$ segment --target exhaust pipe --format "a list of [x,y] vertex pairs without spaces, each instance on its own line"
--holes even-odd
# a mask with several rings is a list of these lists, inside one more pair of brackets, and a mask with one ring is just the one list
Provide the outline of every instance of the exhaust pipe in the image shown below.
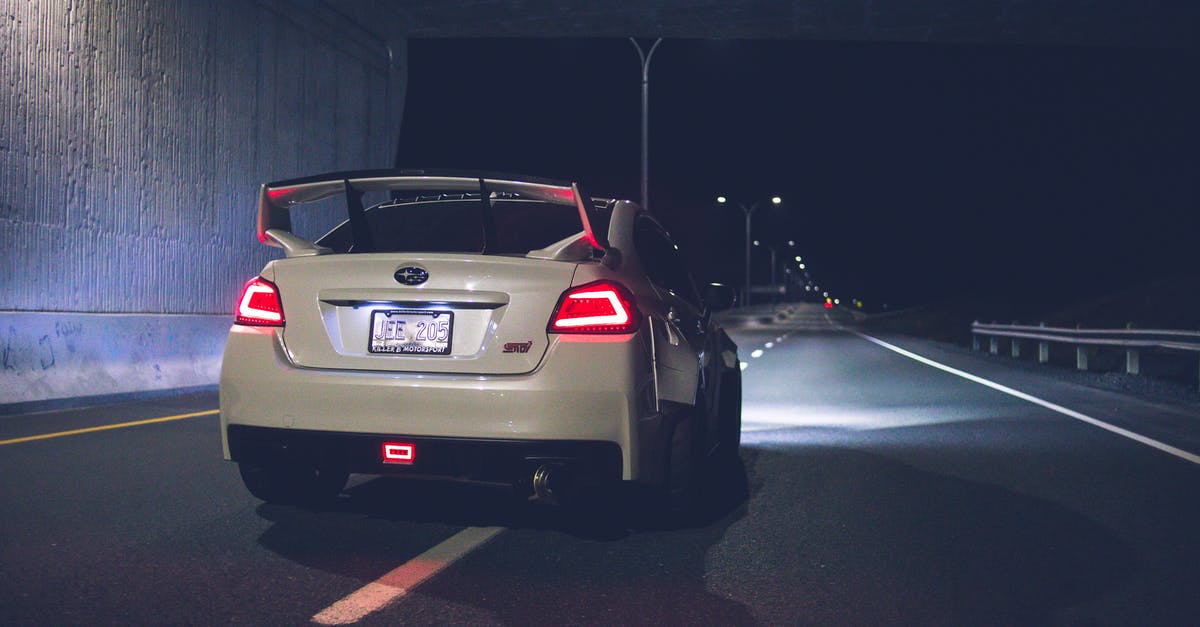
[[561,466],[546,464],[542,464],[534,472],[532,482],[534,494],[537,500],[549,503],[559,503],[563,501],[569,484],[569,476],[565,469]]

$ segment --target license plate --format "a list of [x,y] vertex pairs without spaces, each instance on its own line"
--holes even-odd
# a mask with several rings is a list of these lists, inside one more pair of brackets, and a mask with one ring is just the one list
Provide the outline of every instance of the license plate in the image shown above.
[[450,355],[453,320],[453,313],[446,311],[391,310],[391,311],[372,311],[371,330],[368,346],[369,353],[392,354]]

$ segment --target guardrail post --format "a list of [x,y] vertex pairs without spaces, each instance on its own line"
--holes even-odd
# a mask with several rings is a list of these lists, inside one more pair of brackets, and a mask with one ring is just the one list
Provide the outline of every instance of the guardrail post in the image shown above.
[[978,320],[975,320],[972,326],[972,350],[977,351],[981,350],[980,337],[978,333],[974,332],[974,326],[978,324]]
[[[1049,359],[1049,341],[1041,340],[1038,345],[1038,362],[1042,364],[1048,363]],[[1046,327],[1045,322],[1040,322],[1039,327]]]
[[[1085,345],[1076,345],[1077,367],[1078,370],[1085,371],[1088,369],[1088,358]],[[1081,327],[1081,325],[1077,324],[1077,329]]]
[[[1127,374],[1134,375],[1140,374],[1139,351],[1131,348],[1126,350],[1126,370]],[[1134,324],[1130,321],[1126,326],[1127,329],[1134,329]]]
[[[1018,338],[1013,337],[1011,340],[1011,348],[1010,352],[1012,358],[1020,358],[1020,343]],[[1017,321],[1013,321],[1013,326],[1015,326],[1019,323]]]
[[999,354],[999,341],[997,336],[991,336],[990,339],[990,354],[995,355]]

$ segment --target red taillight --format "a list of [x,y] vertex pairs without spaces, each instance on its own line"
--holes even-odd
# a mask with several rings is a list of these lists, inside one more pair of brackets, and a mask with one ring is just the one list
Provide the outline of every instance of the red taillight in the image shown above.
[[284,318],[280,295],[276,286],[272,283],[261,278],[257,277],[247,282],[243,290],[236,312],[236,324],[255,326],[284,326]]
[[564,293],[560,299],[548,328],[550,333],[614,334],[632,333],[638,327],[639,315],[631,295],[620,285],[612,282],[601,281],[573,288]]
[[382,446],[383,463],[411,465],[415,460],[415,446],[410,443],[385,442]]

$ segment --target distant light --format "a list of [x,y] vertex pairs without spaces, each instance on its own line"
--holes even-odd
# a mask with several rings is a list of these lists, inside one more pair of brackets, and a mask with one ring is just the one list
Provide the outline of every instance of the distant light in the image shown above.
[[774,196],[771,200],[772,204],[778,205],[782,203],[782,199],[778,196]]
[[797,263],[802,262],[802,258],[801,256],[797,256],[796,255],[795,260]]
[[718,196],[715,200],[719,203],[726,203],[728,199],[724,196]]
[[824,298],[829,298],[829,294],[827,291],[822,293]]
[[753,243],[754,246],[760,246],[760,241],[758,240],[754,240]]
[[836,305],[840,305],[840,299],[834,299],[834,304]]
[[804,288],[806,292],[808,292],[812,290],[811,286],[807,285],[805,285]]
[[770,349],[774,347],[774,343],[772,342],[768,342],[765,344],[765,348]]
[[795,246],[795,241],[793,240],[788,240],[788,246],[792,247]]
[[761,357],[764,353],[765,352],[761,349],[755,349],[751,354],[751,358],[756,358]]
[[799,265],[799,269],[803,270],[806,269],[806,264],[800,263]]

